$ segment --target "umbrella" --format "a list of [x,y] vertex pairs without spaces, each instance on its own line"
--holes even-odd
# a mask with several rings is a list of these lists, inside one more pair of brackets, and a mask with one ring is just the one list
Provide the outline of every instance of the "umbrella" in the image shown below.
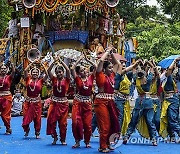
[[158,65],[162,67],[163,68],[168,68],[174,60],[175,59],[179,57],[180,57],[180,55],[172,55],[168,57],[159,62]]
[[[128,61],[121,55],[117,53],[114,53],[115,58],[120,61],[126,61],[124,62]],[[102,57],[104,53],[100,54],[99,53],[98,58],[101,58]]]
[[73,59],[76,60],[80,57],[82,53],[79,51],[72,49],[60,49],[62,50],[58,50],[55,54],[57,57],[59,55],[65,58]]

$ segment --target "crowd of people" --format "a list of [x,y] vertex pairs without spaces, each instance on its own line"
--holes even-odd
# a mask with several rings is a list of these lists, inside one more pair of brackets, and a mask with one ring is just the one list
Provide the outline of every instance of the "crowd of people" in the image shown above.
[[[66,145],[67,122],[69,107],[67,96],[71,78],[73,78],[76,86],[76,92],[73,100],[72,111],[72,132],[74,137],[75,143],[71,148],[76,148],[80,147],[80,142],[83,138],[87,149],[91,147],[90,140],[95,127],[97,126],[99,134],[99,152],[106,153],[114,149],[111,145],[109,139],[112,134],[117,133],[123,135],[123,143],[126,144],[132,133],[137,129],[142,136],[151,140],[153,146],[157,146],[157,136],[160,135],[164,138],[168,136],[174,141],[176,134],[180,137],[179,108],[180,100],[176,84],[178,79],[174,77],[173,72],[180,60],[180,57],[175,59],[171,65],[161,74],[153,59],[149,60],[145,60],[139,59],[130,66],[126,67],[126,61],[116,59],[113,48],[109,47],[95,64],[83,53],[76,62],[69,68],[60,57],[54,57],[54,61],[48,69],[38,60],[30,63],[24,71],[24,78],[26,85],[26,93],[23,98],[19,89],[16,89],[14,98],[10,92],[10,88],[15,70],[13,64],[9,66],[3,63],[0,65],[0,107],[1,117],[6,128],[6,134],[8,135],[12,133],[10,122],[12,111],[12,116],[23,115],[23,120],[22,124],[25,138],[29,135],[30,128],[29,126],[32,121],[34,122],[35,135],[37,139],[40,138],[41,125],[42,103],[41,93],[44,82],[49,78],[52,82],[52,92],[51,96],[46,103],[48,107],[47,118],[47,129],[46,134],[52,136],[53,140],[52,144],[55,145],[58,140],[58,134],[62,145]],[[138,94],[133,111],[131,109],[129,100],[131,87],[132,83],[135,84]],[[84,66],[80,60],[84,60],[90,65]],[[56,131],[56,126],[58,124],[60,135]],[[51,73],[53,68],[55,68],[55,74]],[[97,53],[101,47],[97,46]],[[16,102],[20,102],[17,106]],[[13,109],[11,110],[13,104]]]

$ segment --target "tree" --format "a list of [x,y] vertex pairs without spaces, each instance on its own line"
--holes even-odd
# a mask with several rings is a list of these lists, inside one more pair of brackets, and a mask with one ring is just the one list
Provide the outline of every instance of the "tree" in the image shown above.
[[161,24],[145,20],[141,17],[140,17],[138,18],[137,18],[134,24],[130,22],[127,26],[127,36],[129,37],[136,36],[138,41],[139,46],[138,47],[138,57],[140,57],[148,59],[153,56],[154,56],[155,60],[159,61],[171,55],[178,54],[180,53],[180,21],[175,24],[166,26]]
[[13,8],[8,5],[7,0],[1,0],[0,3],[0,8],[1,6],[0,13],[0,38],[1,38],[4,32],[8,25],[8,22],[11,18],[11,13],[13,10]]
[[160,4],[162,8],[162,10],[163,10],[165,14],[170,14],[174,22],[176,21],[180,21],[180,15],[179,17],[180,11],[180,1],[178,0],[157,0]]
[[140,17],[140,16],[144,18],[145,19],[147,19],[151,17],[157,16],[158,12],[158,8],[154,6],[145,5],[146,1],[147,0],[127,0],[123,1],[120,1],[117,7],[117,10],[120,15],[124,17],[125,15],[128,19],[128,22],[135,22],[136,18]]

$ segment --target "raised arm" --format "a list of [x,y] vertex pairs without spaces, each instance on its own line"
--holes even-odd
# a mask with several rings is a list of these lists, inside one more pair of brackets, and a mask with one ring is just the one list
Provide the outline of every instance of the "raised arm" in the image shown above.
[[28,73],[29,69],[32,65],[33,64],[35,63],[33,62],[34,63],[30,63],[24,70],[24,78],[26,79],[28,77]]
[[66,71],[66,76],[69,80],[70,78],[70,70],[68,66],[59,58],[60,63],[62,64]]
[[[151,62],[146,59],[144,61],[144,66],[146,63],[148,67],[149,64],[150,68],[150,71],[153,72],[154,70],[154,66]],[[146,66],[146,68],[145,71],[147,68]]]
[[179,57],[175,59],[172,63],[167,70],[165,75],[168,76],[170,76],[172,73],[176,63],[180,61],[180,57]]
[[51,72],[53,67],[58,60],[59,60],[58,57],[55,57],[53,64],[52,62],[51,65],[49,67],[47,71],[48,75],[51,80],[53,79],[53,75],[52,72]]
[[106,59],[109,54],[109,51],[106,51],[100,59],[98,64],[97,67],[97,72],[101,72],[103,69],[104,60]]
[[113,52],[111,52],[111,56],[113,65],[118,64],[118,61],[115,57]]
[[44,65],[45,64],[40,63],[42,66],[45,72],[45,76],[43,77],[43,81],[46,81],[48,77],[48,73]]
[[96,64],[92,62],[92,61],[88,59],[85,53],[84,54],[85,60],[93,66],[94,66],[93,75],[95,75],[97,68]]
[[154,59],[151,60],[151,61],[154,67],[153,67],[155,72],[158,79],[160,79],[160,74],[156,65],[154,61]]
[[53,75],[51,71],[54,65],[54,61],[53,64],[52,62],[47,71],[47,72],[50,79],[52,80],[53,76]]
[[126,68],[122,70],[122,74],[126,74],[125,73],[130,71],[137,67],[139,63],[143,62],[139,59],[140,60],[138,60],[133,64]]
[[71,68],[71,70],[73,78],[76,78],[77,75],[75,69],[77,65],[84,57],[83,53],[80,57],[74,64]]

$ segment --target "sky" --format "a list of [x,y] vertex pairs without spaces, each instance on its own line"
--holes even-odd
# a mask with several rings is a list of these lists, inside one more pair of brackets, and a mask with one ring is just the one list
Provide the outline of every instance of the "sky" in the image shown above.
[[147,0],[147,5],[154,6],[159,6],[159,3],[158,5],[156,0]]

